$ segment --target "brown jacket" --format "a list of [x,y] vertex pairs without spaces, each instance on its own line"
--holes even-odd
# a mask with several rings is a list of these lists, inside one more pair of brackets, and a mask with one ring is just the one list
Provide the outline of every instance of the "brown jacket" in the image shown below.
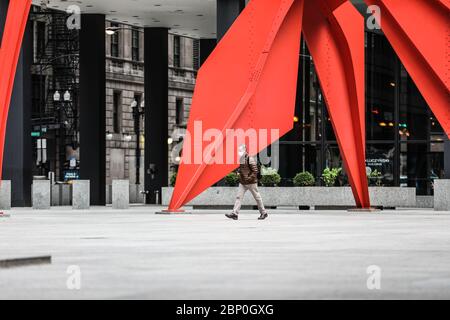
[[243,157],[245,157],[241,163],[239,169],[239,182],[243,185],[257,184],[258,182],[258,168],[256,160],[254,158],[250,157],[247,154]]

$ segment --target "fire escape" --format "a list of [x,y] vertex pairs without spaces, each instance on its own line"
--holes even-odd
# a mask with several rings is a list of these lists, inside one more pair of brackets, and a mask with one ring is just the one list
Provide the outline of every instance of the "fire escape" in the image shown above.
[[[32,131],[36,140],[35,147],[36,173],[40,175],[47,175],[50,171],[55,172],[57,180],[64,181],[64,172],[69,168],[68,149],[73,153],[78,149],[78,103],[79,81],[79,33],[77,29],[71,30],[66,25],[68,15],[64,12],[51,10],[43,10],[34,6],[31,19],[35,22],[35,54],[32,68],[33,78],[33,94]],[[77,169],[73,165],[71,169]]]

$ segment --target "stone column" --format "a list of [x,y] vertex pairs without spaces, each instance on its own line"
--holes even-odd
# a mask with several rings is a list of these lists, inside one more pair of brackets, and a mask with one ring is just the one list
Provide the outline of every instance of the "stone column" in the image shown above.
[[106,96],[105,37],[105,16],[100,14],[83,14],[81,18],[80,43],[80,122],[79,126],[80,130],[80,173],[81,179],[90,180],[91,185],[90,192],[90,197],[93,205],[105,205],[106,167]]
[[217,0],[217,40],[220,41],[225,34],[244,8],[245,8],[246,2],[245,0]]
[[113,209],[127,209],[129,208],[130,198],[130,185],[128,180],[113,180],[112,183],[112,205]]
[[211,53],[214,49],[216,45],[217,41],[217,39],[213,38],[215,39],[201,39],[200,42],[200,67],[205,62]]
[[89,209],[90,205],[90,181],[88,180],[75,180],[74,182],[73,180],[72,191],[72,208],[78,210],[84,210]]
[[168,172],[169,168],[168,159],[169,155],[168,148],[168,82],[168,28],[145,28],[145,45],[144,49],[145,71],[145,157],[145,190],[149,192],[145,203],[156,203],[156,192],[161,193],[161,188],[168,185]]
[[[16,74],[7,123],[3,165],[3,174],[2,178],[6,180],[11,180],[12,196],[12,206],[28,207],[31,206],[32,162],[31,113],[31,74],[30,70],[32,61],[32,31],[31,24],[28,23],[25,30],[21,51],[18,62]],[[0,42],[2,36],[9,0],[0,0]]]
[[50,181],[48,180],[35,180],[33,181],[32,190],[32,203],[33,209],[50,209],[51,205],[51,192]]

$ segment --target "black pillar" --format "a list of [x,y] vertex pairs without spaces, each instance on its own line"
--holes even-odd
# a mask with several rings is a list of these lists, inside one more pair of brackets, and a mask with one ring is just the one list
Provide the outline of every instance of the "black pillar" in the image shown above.
[[246,1],[244,0],[217,0],[217,39],[219,42],[225,34],[238,16],[245,7]]
[[105,108],[105,97],[106,93],[105,76],[105,16],[100,14],[83,14],[81,19],[80,42],[80,100],[79,126],[80,132],[80,175],[81,179],[90,180],[90,192],[91,204],[96,205],[105,205],[106,191],[106,144],[105,139],[106,135]]
[[[32,149],[31,136],[31,69],[32,57],[32,39],[31,24],[28,22],[25,32],[21,51],[18,62],[14,85],[7,122],[6,133],[3,168],[3,180],[11,180],[12,186],[12,205],[16,207],[25,207],[31,205],[32,164],[31,153]],[[2,35],[9,1],[5,0],[0,0],[0,40]]]
[[6,19],[7,9],[8,11],[9,0],[0,0],[0,45],[3,33],[4,26]]
[[446,136],[444,144],[444,163],[445,179],[450,179],[450,139],[444,134]]
[[156,203],[156,193],[159,193],[159,202],[161,202],[161,188],[168,185],[168,173],[169,169],[168,160],[168,81],[168,28],[145,28],[145,45],[144,49],[145,71],[145,173],[145,189],[148,193],[146,203]]
[[217,39],[201,39],[200,42],[200,65],[204,65],[203,64],[207,59],[211,53],[214,49],[217,43]]

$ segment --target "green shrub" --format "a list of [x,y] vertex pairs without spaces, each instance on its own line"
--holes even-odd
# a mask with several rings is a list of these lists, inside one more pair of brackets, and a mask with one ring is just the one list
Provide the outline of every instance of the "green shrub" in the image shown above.
[[322,175],[322,179],[327,187],[332,187],[335,185],[336,181],[342,170],[341,168],[337,168],[329,169],[331,168],[326,168],[323,173]]
[[382,177],[383,177],[382,173],[377,170],[373,170],[368,176],[369,185],[382,186]]
[[170,186],[173,187],[175,186],[176,181],[177,177],[177,173],[176,172],[174,173],[170,176]]
[[294,186],[300,187],[305,186],[314,186],[315,184],[315,179],[313,175],[309,172],[301,172],[296,175],[293,180]]
[[232,172],[226,176],[224,180],[226,185],[232,187],[237,186],[239,182],[239,177],[237,173],[236,172]]
[[261,170],[261,176],[260,183],[264,186],[274,186],[278,185],[281,181],[281,177],[275,169],[271,168],[262,167]]

